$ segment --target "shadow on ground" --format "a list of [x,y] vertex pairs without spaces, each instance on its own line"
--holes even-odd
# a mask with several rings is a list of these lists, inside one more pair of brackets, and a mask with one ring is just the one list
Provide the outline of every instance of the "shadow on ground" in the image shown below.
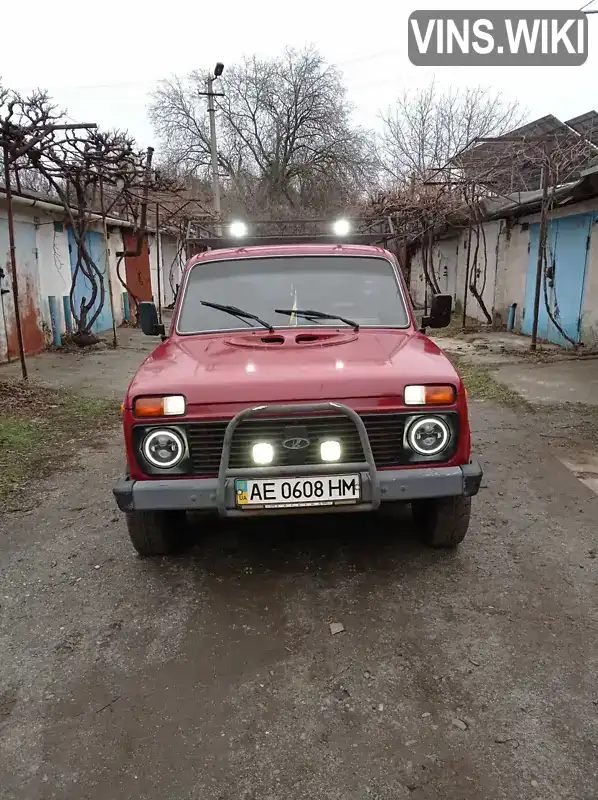
[[186,562],[209,575],[228,579],[232,575],[251,575],[253,579],[261,579],[269,574],[290,576],[308,573],[326,578],[341,574],[382,578],[389,573],[396,579],[397,570],[403,565],[410,575],[418,572],[442,560],[455,560],[456,551],[428,549],[420,542],[412,523],[410,505],[374,514],[321,515],[243,520],[221,520],[199,514],[190,515],[184,546],[174,559],[181,565]]

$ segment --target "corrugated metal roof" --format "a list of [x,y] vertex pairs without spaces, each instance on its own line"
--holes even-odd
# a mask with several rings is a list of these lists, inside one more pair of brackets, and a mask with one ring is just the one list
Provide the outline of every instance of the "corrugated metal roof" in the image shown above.
[[565,124],[590,141],[598,147],[598,112],[592,110],[569,120],[567,120]]
[[[459,167],[472,179],[493,187],[496,191],[504,194],[518,190],[521,194],[539,189],[541,184],[541,167],[535,151],[538,137],[554,137],[557,143],[576,141],[576,136],[584,137],[578,141],[588,140],[584,152],[580,151],[568,169],[568,174],[563,176],[567,180],[575,180],[592,160],[592,151],[598,156],[598,113],[592,110],[569,120],[565,123],[550,114],[528,123],[488,142],[478,142],[455,158],[455,165]],[[520,143],[511,141],[514,137],[522,139]]]
[[[522,210],[526,207],[541,203],[543,193],[542,189],[527,191],[515,192],[503,197],[490,198],[485,203],[486,211],[489,216],[495,217],[505,215],[510,215],[513,211],[521,209]],[[568,198],[572,194],[574,189],[580,185],[581,181],[572,181],[561,185],[550,191],[557,200],[563,200]]]

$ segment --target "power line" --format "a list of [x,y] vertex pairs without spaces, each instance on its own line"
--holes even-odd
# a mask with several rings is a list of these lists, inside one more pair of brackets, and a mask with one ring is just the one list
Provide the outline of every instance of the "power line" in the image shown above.
[[[74,91],[112,89],[119,87],[133,87],[154,85],[164,78],[163,76],[136,81],[118,81],[103,83],[82,84],[74,85],[56,85],[52,87],[53,91]],[[341,67],[373,60],[386,56],[396,55],[396,50],[385,50],[337,62],[330,62],[332,66]]]

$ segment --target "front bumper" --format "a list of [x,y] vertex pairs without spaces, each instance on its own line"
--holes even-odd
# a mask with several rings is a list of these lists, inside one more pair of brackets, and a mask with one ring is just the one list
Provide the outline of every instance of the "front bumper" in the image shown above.
[[[342,513],[372,510],[381,504],[449,496],[472,496],[478,493],[483,473],[482,468],[476,460],[459,467],[442,467],[377,471],[376,476],[379,492],[379,502],[374,506],[372,499],[376,492],[372,484],[370,475],[366,472],[361,473],[362,482],[363,502],[353,505],[326,506],[304,509],[311,513]],[[281,509],[237,510],[235,503],[234,478],[227,478],[224,488],[225,509],[219,508],[220,487],[218,478],[208,479],[180,479],[135,481],[128,478],[122,478],[113,489],[120,511],[149,510],[178,510],[219,511],[225,516],[246,516],[301,513],[302,509],[295,508]],[[339,469],[337,464],[337,472],[352,470]]]
[[[135,481],[128,478],[121,479],[113,489],[119,508],[123,511],[146,510],[217,510],[221,516],[241,516],[331,512],[341,513],[377,510],[382,503],[461,495],[470,496],[478,493],[483,471],[477,462],[457,467],[433,467],[392,470],[377,470],[365,425],[356,411],[341,403],[329,402],[310,404],[263,406],[246,409],[238,413],[229,423],[225,433],[218,477],[210,479],[154,479]],[[346,464],[325,464],[296,467],[257,467],[240,470],[230,469],[229,464],[233,435],[239,423],[250,416],[301,413],[307,414],[322,411],[340,413],[350,418],[358,430],[365,461]],[[234,486],[236,478],[264,478],[300,476],[320,476],[328,474],[361,474],[362,500],[357,504],[301,508],[241,510],[236,507]]]

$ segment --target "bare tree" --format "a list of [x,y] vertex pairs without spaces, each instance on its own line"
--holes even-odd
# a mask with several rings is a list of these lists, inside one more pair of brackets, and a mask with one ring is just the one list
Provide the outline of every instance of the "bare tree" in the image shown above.
[[[98,339],[90,332],[105,303],[106,289],[101,268],[92,256],[87,235],[94,219],[104,218],[126,193],[138,182],[143,174],[143,154],[138,151],[132,138],[120,131],[100,132],[95,125],[79,125],[66,123],[63,116],[45,92],[37,91],[26,98],[12,91],[5,103],[8,112],[4,119],[5,135],[11,137],[11,165],[18,189],[32,185],[48,188],[56,201],[62,205],[68,226],[72,232],[76,253],[70,295],[71,310],[76,323],[76,340],[81,344],[90,344]],[[75,293],[81,273],[87,281],[86,295],[79,304],[75,304]]]
[[[308,48],[301,51],[289,49],[278,59],[264,60],[253,57],[227,68],[222,77],[223,98],[216,98],[218,115],[219,169],[223,175],[230,202],[260,208],[285,205],[294,209],[343,203],[356,187],[364,187],[375,173],[369,134],[351,124],[351,109],[338,69],[326,63],[318,51]],[[200,91],[204,91],[205,74],[196,70],[184,79],[176,77],[161,83],[154,94],[150,115],[170,162],[198,175],[206,175],[210,157],[210,143],[207,117]]]
[[501,135],[519,125],[523,115],[516,103],[506,102],[501,96],[484,87],[450,90],[442,93],[434,80],[428,87],[412,93],[405,91],[398,99],[395,106],[382,115],[383,129],[378,141],[378,152],[381,166],[394,182],[425,181],[434,173],[448,165],[458,153],[480,137]]

